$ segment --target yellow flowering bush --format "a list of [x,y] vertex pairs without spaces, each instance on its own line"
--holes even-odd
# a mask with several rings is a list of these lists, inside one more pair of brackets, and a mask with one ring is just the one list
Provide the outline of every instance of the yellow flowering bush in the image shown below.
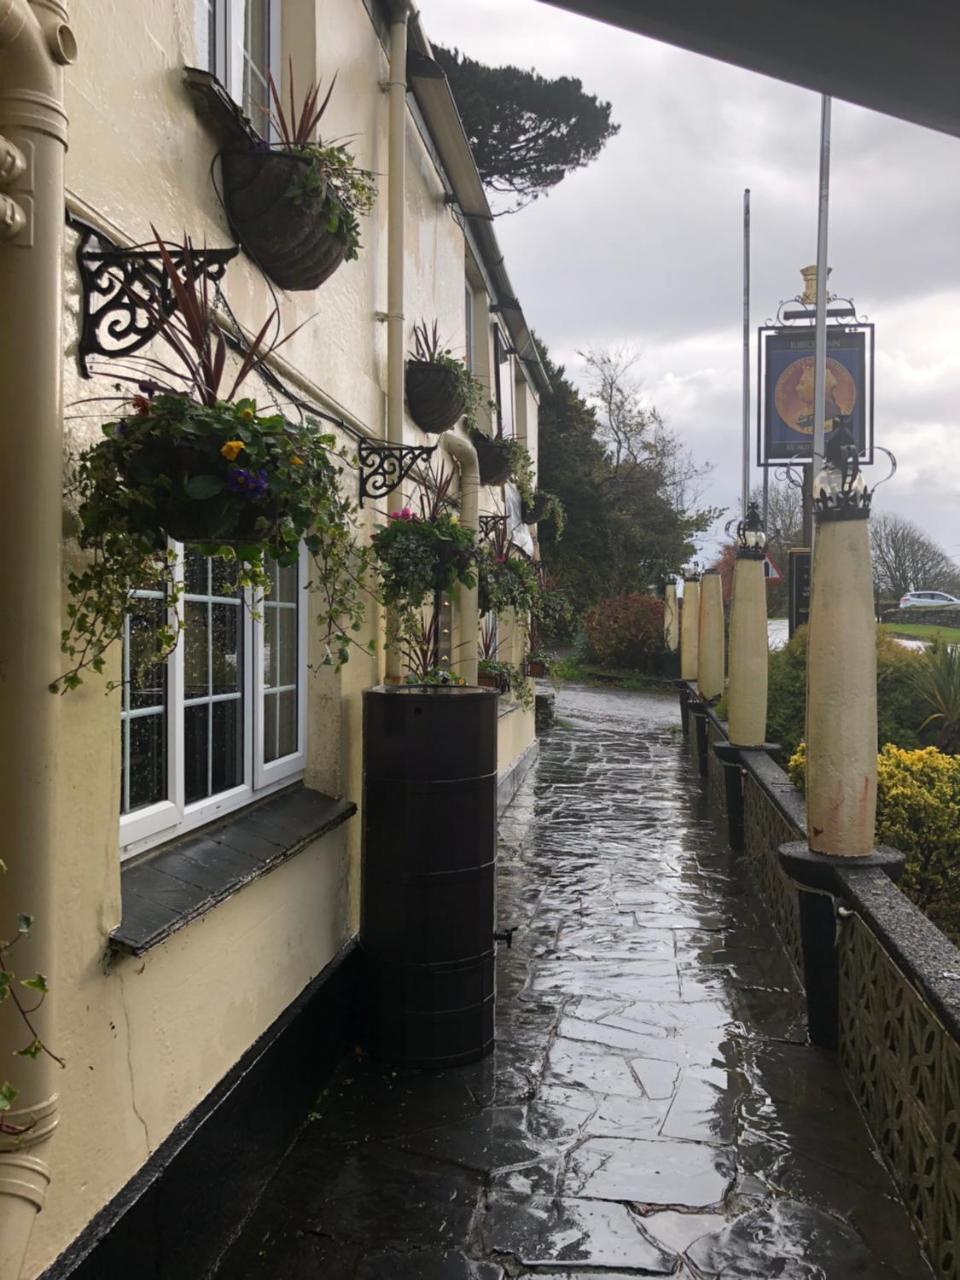
[[[901,888],[952,940],[960,942],[960,757],[949,755],[933,747],[907,751],[888,742],[878,756],[877,841],[900,849],[907,857]],[[806,763],[805,743],[801,743],[789,762],[788,773],[795,786],[804,790]]]

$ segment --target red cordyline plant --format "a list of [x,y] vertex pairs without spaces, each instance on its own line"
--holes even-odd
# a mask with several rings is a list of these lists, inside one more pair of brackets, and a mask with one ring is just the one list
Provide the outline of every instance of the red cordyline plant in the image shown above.
[[279,90],[271,73],[268,78],[269,91],[272,104],[271,123],[279,136],[283,147],[292,149],[306,146],[314,141],[314,133],[327,108],[339,73],[335,73],[323,101],[319,102],[321,83],[311,81],[299,107],[297,107],[292,56],[289,61],[289,118],[285,112]]
[[330,101],[337,77],[335,73],[322,101],[320,83],[311,81],[298,107],[292,58],[289,65],[289,108],[284,107],[280,90],[273,78],[268,78],[270,122],[278,137],[277,149],[296,157],[305,163],[296,167],[284,196],[295,204],[310,209],[329,234],[341,243],[345,260],[356,259],[360,248],[359,216],[371,212],[376,194],[374,175],[356,165],[352,154],[341,142],[324,142],[317,134],[317,129]]

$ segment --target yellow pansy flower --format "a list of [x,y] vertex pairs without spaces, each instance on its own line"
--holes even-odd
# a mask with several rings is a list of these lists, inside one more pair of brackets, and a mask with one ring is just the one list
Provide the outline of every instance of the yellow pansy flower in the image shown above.
[[229,461],[234,461],[238,455],[245,447],[244,442],[240,440],[230,440],[223,445],[220,450],[221,455]]
[[298,466],[304,465],[302,458],[294,454],[291,458],[291,464]]

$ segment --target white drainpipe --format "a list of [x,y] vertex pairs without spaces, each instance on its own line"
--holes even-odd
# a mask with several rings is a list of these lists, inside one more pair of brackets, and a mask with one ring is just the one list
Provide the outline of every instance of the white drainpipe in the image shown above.
[[[480,479],[476,449],[468,440],[449,431],[443,437],[446,449],[459,466],[460,476],[461,523],[467,528],[477,531],[479,527],[479,499]],[[461,643],[452,666],[465,680],[467,685],[475,685],[478,679],[479,625],[478,588],[461,586],[459,590],[461,629]]]
[[[405,247],[406,70],[409,7],[405,0],[400,0],[395,9],[390,31],[388,163],[388,227],[387,362],[387,442],[400,446],[404,440],[405,360],[404,277]],[[389,682],[398,682],[401,674],[400,653],[394,645],[386,650],[386,677]]]
[[[57,998],[57,975],[52,964],[55,896],[54,789],[58,703],[46,686],[59,673],[61,616],[62,434],[61,322],[64,218],[64,161],[67,139],[62,67],[75,59],[76,44],[59,0],[0,0],[0,404],[0,494],[0,599],[0,812],[3,816],[2,856],[9,869],[0,882],[0,936],[11,938],[17,911],[33,915],[37,923],[14,951],[17,972],[26,977],[38,971],[49,975],[53,994],[34,1018],[41,1038],[55,1045],[51,1001]],[[20,1093],[4,1120],[25,1130],[20,1137],[0,1136],[0,1280],[19,1279],[30,1236],[49,1182],[48,1147],[59,1116],[54,1063],[44,1055],[33,1061],[12,1056],[30,1037],[7,1000],[0,1009],[0,1079],[12,1075]]]

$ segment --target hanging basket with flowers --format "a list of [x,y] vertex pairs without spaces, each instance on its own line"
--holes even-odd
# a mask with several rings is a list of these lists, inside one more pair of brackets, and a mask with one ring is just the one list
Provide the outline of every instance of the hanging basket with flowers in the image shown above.
[[245,251],[278,286],[291,290],[310,290],[322,284],[344,261],[357,258],[360,247],[359,217],[371,211],[376,194],[373,175],[357,166],[350,151],[340,144],[320,141],[315,135],[336,83],[335,75],[323,101],[319,102],[320,86],[312,83],[297,108],[291,59],[289,78],[289,111],[285,110],[272,76],[268,83],[273,107],[271,122],[279,140],[275,147],[265,142],[223,151],[220,156],[224,204],[230,225]]
[[340,495],[337,442],[314,421],[292,422],[278,412],[262,412],[251,398],[236,398],[240,382],[259,368],[281,341],[266,339],[275,314],[247,346],[229,388],[223,385],[227,342],[215,323],[208,282],[194,274],[190,252],[177,256],[184,263],[182,279],[165,244],[157,238],[162,263],[177,309],[165,315],[157,303],[140,301],[182,367],[171,367],[152,357],[142,361],[151,376],[125,404],[125,412],[103,427],[103,437],[76,458],[72,494],[76,501],[77,541],[85,563],[69,576],[68,624],[61,641],[71,666],[52,686],[55,692],[77,687],[85,670],[103,671],[106,650],[121,637],[132,591],[148,588],[161,592],[168,603],[167,622],[151,643],[140,645],[139,661],[144,671],[165,658],[178,639],[181,584],[170,542],[194,543],[201,552],[236,562],[238,584],[261,594],[270,584],[268,559],[285,566],[297,563],[302,543],[315,561],[314,587],[322,602],[319,619],[328,663],[343,663],[363,614],[361,595],[366,556],[355,548],[352,505]]
[[388,643],[399,648],[414,681],[434,683],[431,675],[440,667],[439,646],[439,601],[442,594],[454,591],[460,584],[472,589],[477,583],[477,557],[476,532],[460,524],[449,496],[453,471],[424,475],[419,514],[407,506],[389,514],[388,521],[372,537],[374,564],[380,582],[379,597],[391,611]]

